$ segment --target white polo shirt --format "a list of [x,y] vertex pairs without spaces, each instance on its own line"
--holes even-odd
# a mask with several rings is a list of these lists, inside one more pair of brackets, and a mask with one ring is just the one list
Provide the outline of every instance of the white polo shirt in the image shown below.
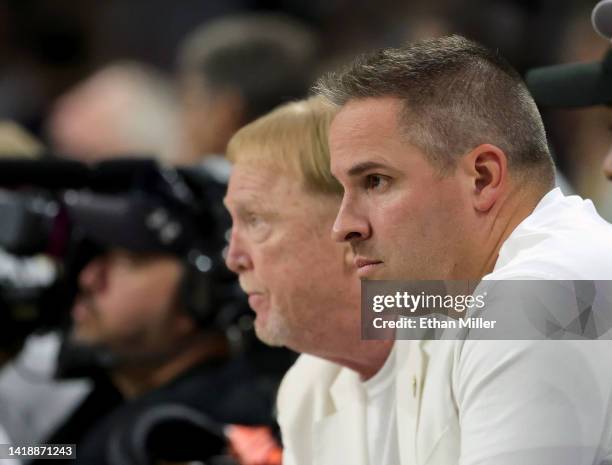
[[[394,465],[483,464],[524,465],[588,465],[612,462],[612,341],[486,341],[396,341],[389,375],[386,368],[373,378],[374,384],[383,387],[383,399],[375,386],[369,395],[356,373],[333,363],[307,355],[301,356],[286,376],[279,392],[278,412],[285,448],[285,465],[336,465],[340,463],[355,465],[379,465],[387,452],[386,438],[398,435],[399,461]],[[591,201],[575,196],[565,197],[559,189],[554,189],[542,198],[532,213],[519,224],[502,245],[494,270],[484,279],[612,280],[612,226],[598,215]]]
[[597,212],[592,202],[575,195],[565,197],[559,188],[554,188],[542,198],[532,213],[520,223],[502,245],[493,272],[482,278],[499,280],[512,279],[586,280],[612,280],[612,225],[605,221]]

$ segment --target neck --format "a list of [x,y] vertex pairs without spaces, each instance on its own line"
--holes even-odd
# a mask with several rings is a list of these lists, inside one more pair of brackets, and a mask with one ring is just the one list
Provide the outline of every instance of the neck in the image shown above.
[[492,208],[496,209],[489,215],[493,219],[483,231],[484,235],[479,243],[472,242],[472,247],[467,256],[474,260],[467,259],[463,262],[469,266],[466,274],[464,266],[462,275],[459,279],[464,279],[468,277],[472,279],[479,279],[492,272],[498,259],[500,250],[504,243],[520,223],[532,213],[539,202],[546,193],[540,188],[519,188],[514,187]]
[[367,380],[374,376],[383,366],[391,351],[395,340],[360,340],[356,348],[347,357],[339,356],[329,357],[328,360],[332,361],[355,371],[359,374],[362,380]]
[[209,337],[199,340],[174,356],[166,358],[155,363],[142,363],[142,361],[126,361],[112,371],[111,378],[115,386],[125,398],[133,398],[166,384],[179,376],[191,368],[205,361],[228,355],[227,345],[220,339]]

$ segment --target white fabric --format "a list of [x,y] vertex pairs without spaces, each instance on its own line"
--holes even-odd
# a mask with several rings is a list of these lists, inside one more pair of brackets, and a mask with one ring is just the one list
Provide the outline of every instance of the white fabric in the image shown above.
[[[14,444],[10,439],[2,427],[0,425],[0,444],[5,444],[10,445]],[[13,459],[3,458],[5,459],[0,459],[0,465],[21,465],[21,461],[17,459]]]
[[582,279],[601,280],[612,280],[612,263],[610,259],[612,252],[612,226],[599,216],[592,202],[575,195],[565,197],[559,188],[555,188],[540,201],[533,213],[516,228],[502,246],[493,272],[483,278],[500,280],[528,278],[558,280],[578,280]]
[[79,405],[92,390],[92,383],[88,380],[75,380],[56,382],[52,377],[55,370],[60,343],[59,333],[49,333],[45,335],[31,335],[27,340],[24,348],[17,358],[0,371],[0,425],[10,437],[14,444],[31,444],[40,442],[53,432]]
[[[602,463],[605,458],[612,461],[612,341],[396,341],[395,346],[395,402],[400,465],[492,465],[589,465]],[[367,465],[367,402],[357,374],[338,365],[303,354],[286,376],[279,391],[278,416],[285,446],[284,465]],[[503,245],[494,269],[487,279],[585,279],[612,280],[612,227],[597,215],[592,203],[575,196],[566,197],[556,188],[544,197],[531,215],[517,227]]]
[[366,407],[367,442],[369,462],[370,465],[397,465],[399,461],[399,453],[396,421],[394,372],[395,354],[393,350],[383,366],[376,375],[362,384],[365,391]]

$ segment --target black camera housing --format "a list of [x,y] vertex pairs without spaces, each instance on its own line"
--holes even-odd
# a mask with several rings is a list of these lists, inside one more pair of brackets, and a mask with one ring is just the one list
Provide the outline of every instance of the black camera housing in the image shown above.
[[9,159],[0,161],[0,215],[3,219],[0,231],[0,247],[15,257],[42,255],[52,258],[56,264],[56,278],[52,284],[35,289],[19,283],[10,285],[0,279],[0,315],[10,333],[21,327],[17,340],[38,329],[61,326],[67,319],[67,312],[76,294],[78,273],[88,261],[108,248],[117,247],[135,252],[168,253],[182,260],[184,272],[179,291],[183,307],[203,328],[225,331],[249,313],[248,306],[235,277],[225,266],[223,254],[231,221],[221,202],[227,185],[203,167],[174,168],[164,167],[152,159],[132,158],[115,159],[92,165],[50,158],[42,161]]

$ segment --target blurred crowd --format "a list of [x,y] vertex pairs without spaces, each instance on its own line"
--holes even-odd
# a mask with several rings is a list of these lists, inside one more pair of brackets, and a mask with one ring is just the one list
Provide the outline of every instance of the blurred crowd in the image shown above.
[[[313,78],[360,52],[380,47],[395,46],[424,37],[458,33],[501,51],[520,72],[536,66],[575,61],[599,60],[608,45],[592,31],[589,18],[594,2],[574,0],[551,1],[473,0],[466,2],[451,0],[402,2],[387,0],[381,2],[317,1],[185,1],[175,4],[162,1],[34,1],[20,2],[0,1],[0,68],[0,118],[13,120],[26,127],[53,152],[89,159],[123,151],[155,151],[166,160],[188,163],[209,152],[222,153],[224,140],[238,126],[271,104],[259,100],[241,116],[239,99],[264,98],[252,94],[254,81],[263,86],[294,86],[276,89],[286,100],[301,94]],[[605,217],[612,217],[610,189],[598,174],[599,164],[609,142],[605,108],[596,108],[577,111],[549,111],[544,114],[560,170],[577,192],[595,200]],[[282,41],[297,64],[286,62],[271,69],[253,46],[230,59],[210,66],[227,66],[219,75],[201,87],[188,69],[198,66],[194,57],[217,44],[245,40],[257,28],[286,37]],[[197,40],[197,29],[219,19],[265,12],[282,14],[301,23],[300,32],[288,31],[280,23],[255,26],[221,21]],[[207,122],[193,130],[204,114]]]

